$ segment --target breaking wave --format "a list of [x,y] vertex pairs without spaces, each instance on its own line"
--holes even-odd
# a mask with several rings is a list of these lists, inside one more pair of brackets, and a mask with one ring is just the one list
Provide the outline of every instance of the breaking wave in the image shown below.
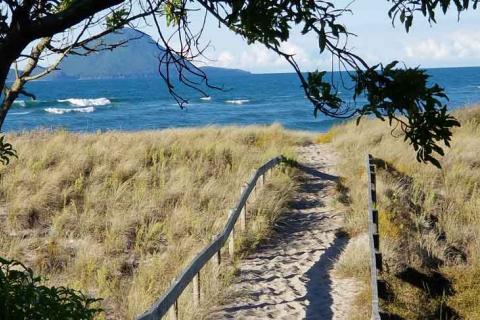
[[103,98],[89,99],[72,98],[66,99],[61,99],[56,101],[61,102],[67,102],[73,105],[81,107],[96,106],[101,106],[111,104],[111,102],[109,99],[102,97]]
[[32,112],[28,112],[29,111],[25,112],[12,112],[9,114],[14,115],[25,115],[30,113]]
[[212,99],[211,96],[206,96],[208,97],[201,97],[200,99],[204,101],[210,101]]
[[13,104],[14,105],[20,106],[22,107],[26,107],[26,102],[22,100],[16,100],[18,101],[14,101]]
[[234,99],[232,100],[227,100],[224,102],[231,104],[237,104],[239,105],[250,102],[250,100],[246,99]]
[[89,113],[96,111],[94,107],[85,107],[83,108],[45,108],[44,111],[55,114],[63,114],[72,112]]

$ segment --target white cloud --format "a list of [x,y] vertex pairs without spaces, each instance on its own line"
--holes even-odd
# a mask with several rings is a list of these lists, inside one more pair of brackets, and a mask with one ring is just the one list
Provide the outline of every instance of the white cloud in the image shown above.
[[[459,66],[480,65],[480,34],[466,29],[458,29],[450,32],[432,32],[420,34],[401,34],[397,37],[392,36],[392,40],[386,44],[382,42],[373,41],[369,38],[356,38],[351,47],[370,64],[381,62],[385,63],[392,60],[400,60],[410,66],[415,65],[426,67]],[[210,56],[213,60],[207,64],[223,67],[238,68],[255,72],[293,72],[292,67],[281,57],[259,44],[233,48],[224,47],[219,52],[212,52]],[[302,70],[307,71],[318,69],[330,70],[331,66],[331,57],[327,54],[320,55],[314,42],[305,42],[299,45],[297,41],[291,41],[282,44],[281,49],[288,54],[294,54],[296,60]],[[395,31],[391,31],[393,36]]]
[[303,48],[290,42],[282,43],[281,50],[284,52],[288,54],[294,55],[294,57],[297,62],[300,66],[308,67],[311,66],[313,61],[311,55]]
[[221,51],[216,59],[215,64],[220,67],[226,67],[230,66],[234,62],[235,58],[230,52],[226,51]]
[[[232,50],[225,50],[221,51],[215,56],[209,64],[215,66],[233,68],[238,68],[258,72],[293,72],[292,68],[285,59],[272,51],[259,44],[254,44],[239,52],[236,52]],[[318,63],[323,63],[324,60],[319,60],[318,57],[299,46],[291,42],[282,43],[281,49],[286,53],[294,55],[295,59],[301,68],[307,71],[318,68]]]
[[456,33],[455,38],[453,42],[453,46],[455,50],[461,58],[465,57],[480,58],[480,35],[478,32],[474,33],[470,32],[471,33],[465,33]]
[[415,43],[406,47],[406,53],[408,58],[429,59],[442,60],[448,58],[451,54],[449,46],[434,39],[429,38],[418,43]]
[[425,39],[419,40],[405,47],[405,51],[408,58],[419,62],[434,63],[439,63],[468,65],[480,58],[480,34],[475,32],[467,31],[457,31],[448,34],[441,37],[435,38],[430,37]]

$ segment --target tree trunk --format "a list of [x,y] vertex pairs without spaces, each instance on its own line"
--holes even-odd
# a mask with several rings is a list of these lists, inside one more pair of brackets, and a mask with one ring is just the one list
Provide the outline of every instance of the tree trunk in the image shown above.
[[19,39],[13,42],[13,45],[4,45],[0,46],[0,93],[1,91],[0,97],[2,97],[2,102],[0,108],[0,132],[2,127],[10,106],[8,106],[4,103],[6,98],[7,98],[5,93],[6,86],[6,82],[9,71],[12,64],[20,55],[26,46],[28,45],[29,41],[22,41]]
[[33,21],[29,20],[28,12],[21,8],[14,11],[8,35],[2,41],[0,45],[0,97],[2,101],[0,105],[0,132],[4,122],[10,106],[5,100],[5,86],[8,73],[11,66],[14,61],[19,58],[23,50],[27,47],[30,42],[43,37],[50,37],[71,27],[79,23],[83,20],[113,6],[123,3],[125,0],[80,0],[74,2],[66,9],[54,14]]

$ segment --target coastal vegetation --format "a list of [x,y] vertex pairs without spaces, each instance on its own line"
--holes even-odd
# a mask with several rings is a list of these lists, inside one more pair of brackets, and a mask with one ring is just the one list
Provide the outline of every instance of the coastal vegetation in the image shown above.
[[[132,318],[146,310],[160,296],[182,269],[224,226],[228,211],[238,198],[242,184],[247,181],[252,171],[265,161],[281,153],[294,159],[296,147],[309,141],[309,135],[290,132],[277,125],[267,127],[239,127],[188,129],[137,132],[71,133],[63,130],[28,132],[8,135],[16,146],[19,158],[1,168],[0,193],[2,208],[0,219],[0,256],[19,259],[47,279],[44,284],[72,287],[101,300],[100,305],[105,311],[101,316],[111,319]],[[261,192],[262,201],[257,201],[249,205],[249,231],[237,244],[246,253],[269,234],[271,224],[282,211],[295,189],[294,170],[286,167],[276,171]],[[235,270],[233,260],[232,268],[219,278],[206,274],[209,280],[204,288],[210,302],[219,299],[218,287],[224,286]]]
[[[356,248],[365,254],[363,236],[366,225],[364,155],[368,151],[378,158],[379,180],[380,225],[389,297],[384,303],[384,311],[403,318],[479,318],[478,301],[479,250],[478,185],[478,109],[459,112],[454,116],[447,112],[445,89],[432,82],[426,71],[401,65],[396,61],[370,64],[354,52],[348,40],[356,33],[344,24],[344,15],[352,12],[346,7],[337,7],[329,1],[93,0],[0,0],[0,130],[15,101],[24,96],[35,99],[27,84],[57,70],[68,56],[82,56],[73,71],[87,77],[89,72],[83,69],[84,57],[124,47],[131,39],[123,40],[114,35],[126,27],[148,25],[158,42],[139,49],[162,49],[151,70],[156,68],[173,99],[183,108],[188,102],[179,89],[188,87],[207,98],[206,88],[215,89],[208,82],[206,71],[195,65],[208,50],[201,38],[208,16],[252,44],[257,43],[276,53],[292,67],[315,114],[345,119],[357,117],[361,125],[346,124],[318,138],[317,143],[332,143],[340,154],[338,191],[343,193],[339,200],[347,212],[345,228],[354,239],[338,264],[338,273],[368,278],[366,256],[351,253]],[[293,157],[295,147],[310,140],[306,135],[288,132],[275,126],[267,128],[207,128],[156,132],[79,134],[66,131],[19,133],[0,138],[0,162],[11,164],[0,169],[0,195],[3,208],[0,212],[0,256],[20,260],[44,276],[45,285],[68,286],[100,298],[105,318],[131,318],[145,310],[168,286],[173,278],[189,260],[222,226],[228,211],[250,171],[271,156],[281,153]],[[264,190],[263,201],[250,205],[254,225],[239,245],[246,251],[268,235],[270,225],[281,212],[295,188],[294,171],[286,168],[276,173]],[[325,70],[303,73],[293,55],[281,48],[294,31],[315,36],[318,53],[332,58],[331,72],[341,72],[352,82],[350,96],[341,95],[343,81],[335,82]],[[436,22],[436,13],[477,9],[478,0],[392,0],[388,14],[393,22],[399,20],[409,32],[416,14],[421,14],[431,22]],[[232,276],[227,272],[203,289],[216,299],[214,292]],[[120,63],[127,59],[143,73],[148,66],[143,59],[129,60],[122,49]],[[368,317],[366,304],[368,293],[359,297],[359,311],[354,316]],[[26,283],[37,285],[25,267]],[[196,12],[205,14],[205,20],[192,18]],[[371,118],[381,119],[384,123],[373,123]],[[58,114],[68,112],[48,108]],[[98,66],[101,75],[109,73]]]
[[57,287],[49,287],[42,285],[42,278],[35,275],[32,269],[27,267],[20,262],[12,260],[6,260],[0,257],[0,319],[36,319],[40,320],[55,319],[93,319],[101,310],[96,307],[98,300],[87,296],[80,292],[63,286]]
[[454,130],[451,146],[440,160],[441,169],[420,163],[399,136],[398,130],[388,131],[386,124],[369,120],[363,122],[357,127],[353,122],[332,128],[327,136],[339,153],[338,171],[341,177],[337,189],[343,193],[338,202],[346,210],[345,227],[352,238],[349,245],[337,264],[337,271],[340,275],[359,278],[365,283],[364,290],[357,300],[357,306],[350,319],[368,319],[371,303],[369,290],[368,239],[365,235],[367,224],[366,154],[371,153],[377,160],[377,190],[381,249],[383,256],[388,299],[381,304],[385,312],[404,319],[480,319],[480,195],[479,191],[480,175],[478,155],[480,151],[480,106],[457,111],[453,114],[460,120],[462,127]]

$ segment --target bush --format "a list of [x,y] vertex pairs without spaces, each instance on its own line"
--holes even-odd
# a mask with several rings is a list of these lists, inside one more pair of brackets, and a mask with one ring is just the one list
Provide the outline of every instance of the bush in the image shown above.
[[41,285],[42,278],[34,275],[32,270],[21,263],[17,261],[11,261],[0,258],[0,319],[35,319],[39,320],[44,319],[93,319],[101,310],[94,307],[99,300],[88,297],[82,293],[73,289],[62,287],[48,287]]

